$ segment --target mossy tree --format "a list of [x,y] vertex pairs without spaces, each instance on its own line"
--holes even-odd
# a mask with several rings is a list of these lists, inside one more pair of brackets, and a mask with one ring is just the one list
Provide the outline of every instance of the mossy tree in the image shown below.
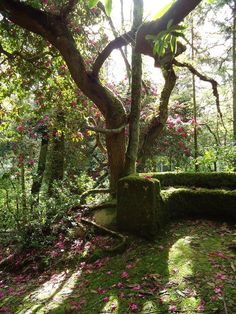
[[[46,11],[42,3],[29,1],[24,2],[13,0],[2,0],[0,3],[0,13],[8,20],[22,28],[35,33],[41,36],[51,44],[57,48],[67,65],[73,79],[78,88],[91,100],[93,101],[104,117],[106,124],[106,129],[103,130],[106,135],[106,143],[111,179],[111,187],[115,190],[118,179],[124,175],[125,165],[127,157],[126,151],[125,127],[129,122],[129,118],[119,97],[115,96],[110,90],[103,85],[99,78],[100,71],[103,64],[113,50],[127,45],[132,42],[135,42],[135,49],[136,53],[148,55],[154,57],[152,44],[146,38],[147,35],[155,35],[167,28],[167,24],[172,20],[173,25],[178,25],[202,0],[178,0],[174,4],[160,19],[140,26],[141,20],[127,33],[110,42],[98,56],[93,65],[91,71],[86,70],[85,61],[80,50],[76,47],[76,43],[68,27],[71,14],[76,11],[77,1],[73,0],[68,1],[52,2],[60,8],[59,12],[53,13]],[[150,145],[163,128],[167,117],[167,108],[169,97],[174,86],[174,74],[171,60],[162,66],[166,82],[162,95],[161,105],[163,110],[160,116],[158,126],[149,128],[140,151],[145,152],[145,146]],[[137,142],[137,135],[132,139]],[[133,166],[135,162],[135,158],[132,159]],[[134,171],[134,166],[128,168]],[[133,123],[133,119],[130,119],[130,123]]]

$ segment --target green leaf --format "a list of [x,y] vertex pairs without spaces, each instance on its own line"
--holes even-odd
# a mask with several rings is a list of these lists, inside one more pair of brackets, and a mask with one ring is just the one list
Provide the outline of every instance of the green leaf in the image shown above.
[[153,20],[154,20],[158,19],[166,13],[176,1],[177,0],[171,0],[170,3],[169,3],[166,5],[153,16]]
[[109,16],[110,16],[112,8],[112,0],[102,0],[103,3],[105,7],[106,14]]
[[176,37],[172,36],[170,42],[170,44],[171,52],[175,53],[176,47],[177,46],[176,43]]
[[96,6],[99,1],[100,0],[89,0],[89,4],[88,2],[89,8],[92,8]]

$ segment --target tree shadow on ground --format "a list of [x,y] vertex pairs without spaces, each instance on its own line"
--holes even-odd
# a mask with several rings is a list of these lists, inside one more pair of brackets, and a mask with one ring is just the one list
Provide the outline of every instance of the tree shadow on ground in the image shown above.
[[[36,283],[32,285],[30,293],[21,296],[21,305],[14,309],[14,313],[19,314],[28,313],[79,313],[83,314],[116,313],[162,313],[226,313],[226,308],[230,314],[236,306],[235,274],[232,270],[233,261],[235,257],[228,247],[236,230],[235,226],[232,231],[228,225],[204,220],[187,220],[182,222],[175,222],[169,226],[164,234],[152,243],[137,239],[132,242],[124,254],[112,257],[101,258],[92,263],[84,263],[77,269],[64,272],[60,280],[56,280],[47,286],[45,281],[40,285]],[[42,298],[34,299],[35,291],[40,291],[41,287]]]

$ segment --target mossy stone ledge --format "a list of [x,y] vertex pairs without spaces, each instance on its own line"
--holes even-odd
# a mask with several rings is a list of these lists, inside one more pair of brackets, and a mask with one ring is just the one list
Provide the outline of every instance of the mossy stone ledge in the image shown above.
[[160,183],[158,179],[141,177],[137,175],[132,175],[121,179],[118,183],[117,204],[117,222],[119,229],[125,231],[150,239],[155,237],[162,226],[163,219],[165,219],[160,193]]

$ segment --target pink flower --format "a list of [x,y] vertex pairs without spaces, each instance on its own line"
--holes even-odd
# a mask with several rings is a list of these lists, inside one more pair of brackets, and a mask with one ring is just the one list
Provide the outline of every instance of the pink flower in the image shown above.
[[99,294],[103,294],[107,291],[106,290],[99,287],[98,289],[97,287],[97,291]]
[[132,289],[134,291],[139,291],[141,288],[140,284],[136,284]]
[[108,297],[105,297],[101,300],[106,303],[109,301],[109,297],[107,296]]
[[172,313],[177,312],[177,307],[174,305],[169,305],[168,310]]
[[81,305],[80,302],[74,301],[72,301],[70,302],[71,306],[71,310],[75,311],[79,311],[81,309]]
[[215,277],[217,278],[215,279],[226,280],[227,278],[227,276],[221,272],[220,272],[218,273],[217,273]]
[[117,305],[115,304],[111,304],[110,309],[111,313],[112,312],[116,309]]
[[134,303],[131,303],[129,306],[129,310],[130,308],[131,312],[135,312],[138,311],[138,305]]
[[203,300],[198,306],[196,310],[199,314],[200,313],[204,312],[205,308],[205,303]]
[[24,130],[24,125],[20,125],[17,127],[17,131],[20,133],[22,133]]
[[217,294],[221,294],[222,292],[222,290],[223,286],[217,286],[216,288],[215,286],[214,292]]
[[118,281],[117,286],[119,289],[124,287],[123,286],[123,285],[120,281],[119,283]]
[[110,276],[112,273],[111,271],[108,271],[106,274]]
[[121,278],[128,278],[129,276],[128,272],[124,271],[123,273],[122,271]]

